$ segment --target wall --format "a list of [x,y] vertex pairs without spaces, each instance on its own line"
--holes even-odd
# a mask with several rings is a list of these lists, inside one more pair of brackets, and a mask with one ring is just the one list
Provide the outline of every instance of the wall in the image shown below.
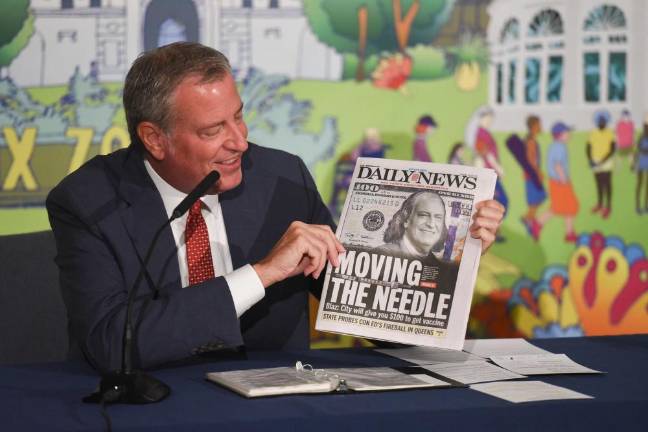
[[[430,114],[438,125],[420,136],[434,161],[446,162],[455,143],[463,143],[463,163],[478,163],[480,158],[474,147],[474,127],[481,111],[493,111],[490,132],[496,141],[503,173],[501,181],[508,197],[508,211],[498,243],[483,257],[474,297],[469,330],[470,336],[519,336],[536,337],[648,332],[647,203],[636,201],[637,173],[631,162],[648,108],[648,87],[643,83],[648,61],[642,53],[648,39],[641,23],[648,21],[648,8],[642,0],[552,0],[442,1],[450,12],[440,16],[436,33],[419,34],[413,29],[407,51],[414,63],[411,76],[390,40],[394,35],[393,25],[382,29],[386,36],[365,59],[365,81],[354,81],[358,61],[356,51],[330,46],[313,25],[312,10],[297,1],[278,1],[276,9],[267,1],[245,1],[192,0],[199,26],[180,33],[228,53],[241,83],[251,140],[297,153],[305,160],[333,213],[339,213],[344,196],[345,171],[368,129],[377,131],[389,158],[412,159],[418,118]],[[49,228],[43,205],[48,191],[63,177],[91,157],[129,144],[120,100],[123,76],[145,43],[143,24],[150,7],[181,24],[184,16],[163,0],[103,1],[93,8],[89,1],[73,1],[73,8],[61,9],[62,1],[43,0],[30,3],[33,26],[26,45],[7,67],[0,69],[0,235]],[[543,186],[548,189],[547,152],[552,141],[551,130],[557,120],[575,127],[567,142],[571,182],[580,207],[574,217],[576,242],[566,241],[565,218],[551,217],[538,232],[530,229],[524,168],[505,144],[513,134],[526,138],[526,118],[531,115],[539,116],[543,129],[538,138]],[[602,6],[619,8],[626,18],[625,27],[602,30],[602,38],[618,33],[625,37],[621,50],[626,53],[625,100],[583,102],[583,50],[608,56],[610,44],[584,46],[583,20]],[[609,110],[611,130],[615,128],[625,108],[634,122],[631,148],[613,155],[611,213],[605,217],[590,211],[597,202],[596,182],[585,153],[596,111]],[[498,100],[497,64],[515,59],[521,66],[530,57],[541,56],[544,66],[552,54],[563,57],[560,100],[525,103],[526,73],[519,65],[514,85],[517,98],[513,103]],[[550,8],[560,13],[562,31],[529,38],[529,27],[539,13]],[[318,346],[361,343],[341,336],[313,334]],[[518,20],[518,40],[502,41],[503,27],[512,18]],[[536,218],[544,218],[552,200],[547,198],[537,209]],[[539,94],[547,94],[548,74],[542,73]],[[341,11],[326,19],[349,21],[348,12]],[[404,13],[413,1],[402,0]],[[603,76],[600,86],[607,86],[609,79]],[[540,40],[541,48],[527,48]],[[506,85],[508,77],[504,71],[501,80]],[[306,6],[320,2],[308,0]]]

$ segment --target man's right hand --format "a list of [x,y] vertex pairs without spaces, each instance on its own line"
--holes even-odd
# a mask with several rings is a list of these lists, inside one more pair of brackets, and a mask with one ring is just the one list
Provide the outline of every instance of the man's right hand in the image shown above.
[[338,255],[346,250],[344,248],[328,225],[313,225],[295,221],[289,227],[267,256],[253,266],[265,288],[275,283],[296,275],[302,273],[306,276],[311,276],[317,279],[325,267],[328,259],[335,268],[339,265]]

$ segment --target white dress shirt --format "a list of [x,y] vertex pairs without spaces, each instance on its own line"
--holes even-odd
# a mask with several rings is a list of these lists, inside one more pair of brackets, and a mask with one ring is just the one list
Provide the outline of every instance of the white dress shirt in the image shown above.
[[[265,296],[265,290],[255,270],[248,264],[234,271],[222,212],[217,193],[214,195],[206,195],[201,198],[203,203],[202,214],[207,226],[215,276],[224,276],[230,290],[238,318]],[[149,161],[145,160],[145,167],[162,198],[168,217],[170,217],[174,209],[187,195],[170,185],[154,170]],[[184,236],[186,227],[187,213],[170,224],[177,248],[177,254],[182,286],[185,289],[189,284],[188,266],[186,254],[186,244]]]

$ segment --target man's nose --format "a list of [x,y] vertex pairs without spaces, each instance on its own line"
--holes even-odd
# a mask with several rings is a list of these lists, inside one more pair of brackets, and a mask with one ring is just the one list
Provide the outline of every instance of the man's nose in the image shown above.
[[247,150],[248,146],[247,139],[247,128],[245,124],[240,124],[234,123],[229,126],[229,131],[230,135],[227,142],[230,149],[239,151],[243,151]]

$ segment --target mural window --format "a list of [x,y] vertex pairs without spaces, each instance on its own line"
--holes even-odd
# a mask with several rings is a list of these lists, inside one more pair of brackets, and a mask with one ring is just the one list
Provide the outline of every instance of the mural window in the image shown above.
[[584,23],[584,31],[602,31],[622,29],[626,29],[626,20],[625,15],[622,10],[615,6],[606,4],[596,8],[590,12]]
[[496,100],[498,104],[501,104],[503,99],[502,95],[503,93],[503,68],[501,63],[498,63],[496,69]]
[[563,80],[563,56],[549,56],[547,91],[547,102],[560,102]]
[[535,103],[539,102],[540,88],[540,75],[541,63],[539,58],[529,58],[526,60],[525,81],[525,101],[528,103]]
[[72,0],[61,0],[61,9],[72,9],[74,6],[74,1]]
[[608,73],[608,101],[617,101],[619,102],[626,101],[626,52],[612,52],[609,54]]
[[584,84],[585,102],[599,102],[600,98],[600,79],[601,75],[600,68],[600,56],[598,52],[589,52],[584,54]]
[[506,44],[510,42],[517,41],[519,38],[519,23],[516,19],[512,18],[507,21],[504,25],[500,34],[500,44]]
[[59,30],[57,34],[57,39],[59,43],[66,42],[76,43],[77,41],[77,31],[75,30]]
[[242,7],[245,8],[251,8],[253,7],[252,2],[252,0],[243,0],[242,3]]
[[101,8],[102,4],[102,1],[100,0],[91,0],[90,5],[91,8]]
[[536,14],[532,20],[529,26],[527,35],[530,37],[540,37],[545,36],[560,35],[564,33],[563,22],[560,14],[556,10],[550,9],[545,9]]
[[159,33],[157,47],[164,46],[176,42],[187,41],[186,29],[185,26],[171,18],[168,18],[161,23]]
[[270,8],[274,9],[279,8],[279,0],[270,0],[269,4],[269,8]]
[[516,75],[517,71],[516,62],[513,60],[509,62],[508,88],[508,101],[514,104],[516,95],[515,96],[515,91]]

